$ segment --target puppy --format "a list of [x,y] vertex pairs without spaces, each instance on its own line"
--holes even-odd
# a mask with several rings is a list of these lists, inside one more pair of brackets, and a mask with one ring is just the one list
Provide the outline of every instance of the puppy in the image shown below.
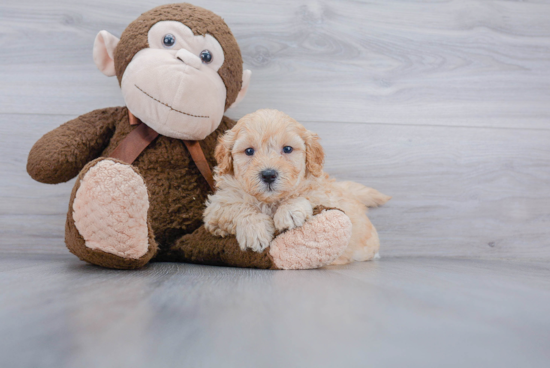
[[372,260],[379,251],[379,240],[376,230],[366,215],[367,207],[375,207],[383,204],[391,198],[373,189],[351,181],[337,182],[323,171],[324,153],[317,134],[307,130],[299,123],[287,115],[276,110],[263,109],[245,116],[219,139],[215,154],[218,165],[214,170],[217,192],[207,198],[204,220],[207,230],[216,236],[236,235],[237,240],[243,250],[249,249],[260,252],[270,245],[276,231],[280,232],[302,226],[312,216],[313,208],[320,205],[343,210],[352,221],[352,235],[348,246],[344,252],[333,264]]

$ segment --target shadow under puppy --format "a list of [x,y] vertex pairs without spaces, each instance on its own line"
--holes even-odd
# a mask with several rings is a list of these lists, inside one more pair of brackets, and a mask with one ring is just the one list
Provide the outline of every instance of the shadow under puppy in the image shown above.
[[204,220],[206,229],[213,234],[219,236],[235,234],[241,248],[260,252],[270,245],[276,231],[280,232],[302,226],[312,215],[313,208],[320,206],[343,209],[352,222],[352,233],[349,243],[342,255],[332,264],[343,264],[355,261],[371,260],[377,255],[379,248],[379,238],[376,230],[366,215],[367,207],[375,207],[383,204],[391,198],[373,189],[351,181],[336,181],[323,171],[324,154],[318,135],[308,130],[289,116],[277,110],[263,109],[242,117],[235,126],[220,137],[215,153],[218,165],[214,170],[217,192],[207,198]]

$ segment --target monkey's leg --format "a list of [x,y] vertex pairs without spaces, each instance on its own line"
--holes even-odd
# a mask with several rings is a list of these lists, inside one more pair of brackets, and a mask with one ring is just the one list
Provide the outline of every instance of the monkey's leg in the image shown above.
[[163,261],[185,262],[225,266],[271,269],[307,269],[318,268],[330,264],[341,255],[348,245],[351,235],[351,221],[342,211],[335,209],[316,208],[314,216],[301,227],[286,232],[277,236],[268,248],[261,253],[241,250],[234,236],[230,236],[223,238],[213,236],[202,226],[193,233],[183,236],[165,253],[161,254],[154,260]]
[[86,165],[80,173],[72,192],[67,216],[65,240],[69,250],[83,260],[93,264],[109,268],[126,269],[138,268],[144,265],[156,254],[157,246],[148,218],[149,196],[143,179],[137,169],[118,160],[109,158],[99,158]]

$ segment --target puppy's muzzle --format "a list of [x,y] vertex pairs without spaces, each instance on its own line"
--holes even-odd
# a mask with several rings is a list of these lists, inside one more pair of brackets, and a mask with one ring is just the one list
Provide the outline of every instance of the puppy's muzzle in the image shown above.
[[263,182],[269,185],[270,184],[272,184],[276,180],[278,176],[278,172],[275,170],[271,169],[267,169],[260,172],[260,177]]

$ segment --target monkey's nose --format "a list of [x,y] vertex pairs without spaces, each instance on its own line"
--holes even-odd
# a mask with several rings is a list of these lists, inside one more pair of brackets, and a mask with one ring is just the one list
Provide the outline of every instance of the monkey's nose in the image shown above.
[[276,170],[271,169],[268,169],[261,171],[260,176],[261,176],[261,180],[265,183],[270,184],[274,182],[277,179],[278,173]]
[[189,51],[185,49],[179,49],[176,54],[176,58],[188,65],[192,66],[196,69],[200,69],[202,65],[200,58]]

